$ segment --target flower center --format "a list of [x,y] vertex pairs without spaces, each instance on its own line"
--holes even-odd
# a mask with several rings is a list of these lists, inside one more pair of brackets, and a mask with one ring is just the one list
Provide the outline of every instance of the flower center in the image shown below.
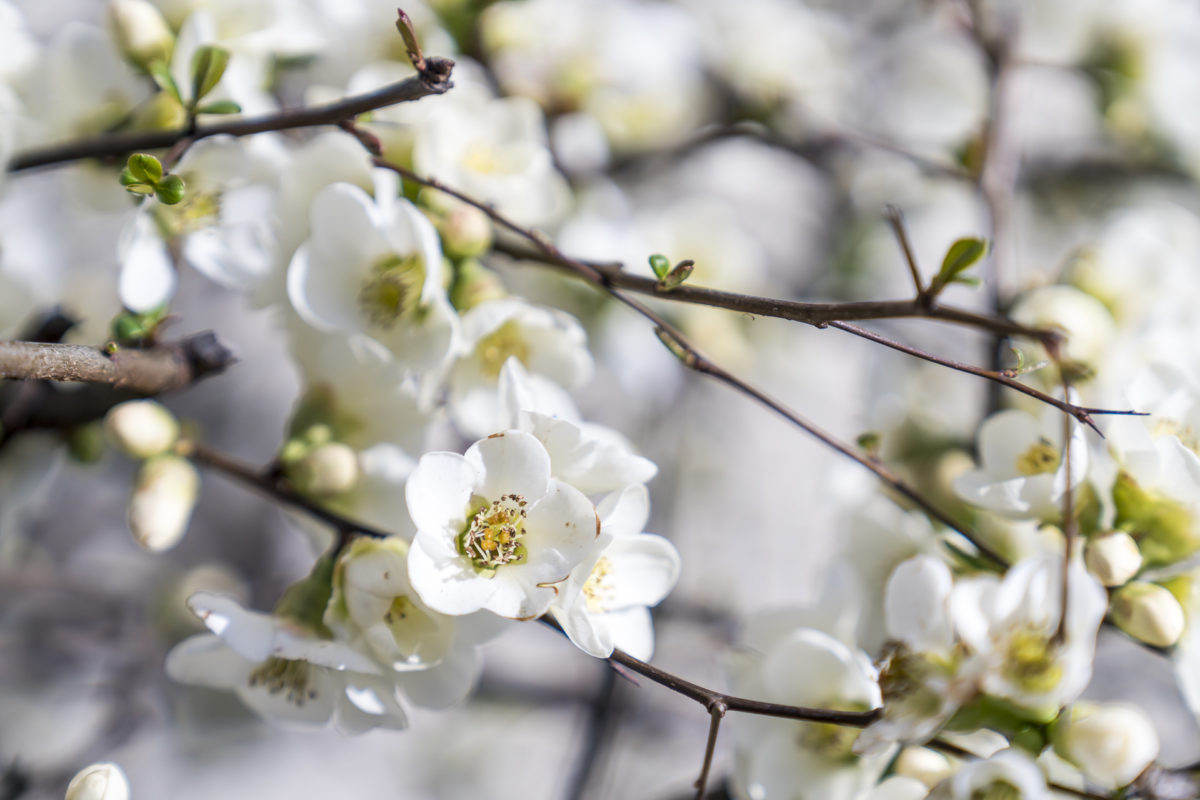
[[447,634],[442,624],[407,595],[399,595],[394,598],[383,618],[403,659],[403,666],[427,665],[436,662],[444,656]]
[[1063,668],[1056,659],[1045,637],[1036,631],[1027,630],[1017,632],[1010,638],[1006,651],[1006,674],[1025,691],[1034,692],[1044,692],[1053,689],[1059,682],[1062,677]]
[[601,557],[594,566],[582,589],[589,613],[601,613],[611,610],[611,602],[612,588],[606,581],[612,570],[612,562],[606,557]]
[[1038,442],[1033,445],[1024,453],[1018,457],[1016,465],[1017,470],[1021,475],[1030,476],[1055,472],[1058,468],[1060,461],[1060,456],[1056,447],[1050,441],[1040,437]]
[[521,541],[525,534],[526,500],[518,494],[507,494],[485,506],[475,513],[468,528],[461,535],[459,545],[460,552],[471,560],[477,571],[488,573],[506,564],[523,563],[528,555]]
[[970,796],[970,800],[1019,800],[1022,796],[1021,790],[1004,780],[995,780],[987,785],[974,790]]
[[278,694],[286,690],[286,700],[301,708],[308,700],[314,700],[317,696],[316,690],[309,687],[309,674],[310,666],[306,661],[284,659],[277,657],[272,657],[264,661],[250,674],[248,683],[251,688],[262,687],[272,694]]
[[407,256],[391,255],[376,263],[360,288],[359,303],[363,313],[373,325],[386,329],[392,328],[398,320],[412,318],[420,308],[421,293],[426,277],[426,270],[423,258],[415,253]]
[[833,762],[858,760],[852,749],[854,743],[860,732],[855,728],[829,723],[800,722],[795,742],[803,749]]
[[490,378],[495,379],[499,377],[502,367],[509,357],[516,357],[523,365],[528,366],[529,346],[516,320],[509,320],[479,341],[476,351],[483,373]]

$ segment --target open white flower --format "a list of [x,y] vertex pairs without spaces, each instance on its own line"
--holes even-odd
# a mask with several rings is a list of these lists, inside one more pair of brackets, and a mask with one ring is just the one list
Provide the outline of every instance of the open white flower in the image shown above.
[[232,599],[200,592],[189,599],[189,606],[212,632],[185,639],[168,654],[166,668],[169,675],[182,682],[233,691],[248,706],[262,717],[276,721],[324,724],[332,720],[345,732],[360,732],[375,727],[404,728],[408,719],[393,682],[380,674],[380,668],[371,658],[340,642],[321,637],[290,619],[243,609]]
[[1020,410],[1005,410],[991,416],[981,426],[978,436],[978,451],[982,462],[980,467],[959,477],[955,484],[960,497],[969,502],[1010,517],[1053,519],[1060,513],[1059,503],[1066,490],[1078,486],[1087,474],[1088,450],[1083,427],[1075,421],[1071,423],[1071,474],[1068,478],[1062,442],[1062,412],[1048,406],[1040,419]]
[[562,395],[561,389],[575,389],[591,375],[593,365],[583,329],[574,318],[560,311],[531,305],[519,298],[505,298],[482,303],[462,316],[463,341],[460,354],[450,371],[450,411],[457,426],[469,435],[484,436],[509,425],[497,389],[503,366],[514,356],[529,373],[526,385],[539,396]]
[[459,615],[485,609],[506,617],[522,619],[543,614],[559,592],[557,585],[599,547],[600,523],[594,507],[580,491],[550,476],[550,458],[542,444],[529,433],[511,430],[478,441],[463,455],[439,451],[424,455],[406,485],[407,506],[418,531],[409,554],[409,578],[426,606],[443,613]]
[[423,372],[439,364],[449,352],[457,320],[442,287],[442,259],[436,231],[428,220],[409,202],[383,194],[373,201],[360,187],[338,182],[322,190],[314,199],[311,211],[311,238],[296,251],[288,271],[288,295],[295,309],[305,321],[321,330],[368,335],[386,346],[404,368]]
[[680,559],[675,547],[663,537],[642,532],[649,515],[649,497],[644,485],[632,485],[605,498],[597,507],[603,537],[608,543],[603,550],[574,569],[550,611],[573,643],[590,654],[599,657],[608,657],[616,647],[642,660],[648,660],[653,654],[653,631],[649,608],[660,603],[673,588],[679,577]]

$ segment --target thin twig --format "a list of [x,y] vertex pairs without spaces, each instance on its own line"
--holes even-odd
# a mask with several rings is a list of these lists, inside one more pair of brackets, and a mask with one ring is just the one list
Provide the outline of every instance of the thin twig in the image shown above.
[[603,669],[601,683],[594,695],[587,702],[587,719],[585,724],[583,740],[571,779],[564,797],[568,800],[583,800],[588,796],[588,790],[604,747],[609,739],[614,725],[616,708],[614,703],[617,684],[617,672],[612,669]]
[[885,216],[891,226],[913,280],[918,301],[926,298],[926,289],[923,284],[918,265],[903,220],[902,213],[898,207],[889,204],[885,209]]
[[728,709],[722,701],[712,703],[709,707],[709,712],[711,717],[704,758],[700,775],[696,782],[696,800],[703,800],[705,793],[714,754],[720,726]]
[[325,125],[337,125],[360,114],[398,103],[444,93],[453,86],[450,78],[454,63],[451,59],[426,56],[425,61],[426,70],[414,76],[373,91],[315,107],[285,110],[270,114],[167,131],[114,133],[17,153],[8,162],[7,171],[14,172],[89,158],[120,157],[132,152],[169,148],[186,139],[197,140],[217,135],[245,136],[259,133]]
[[872,471],[896,492],[918,506],[927,514],[958,533],[974,545],[980,554],[1002,566],[1008,562],[975,535],[877,461],[821,430],[784,405],[749,385],[709,360],[699,352],[682,333],[654,311],[632,296],[621,290],[606,272],[588,263],[567,257],[544,235],[519,225],[498,212],[490,205],[475,199],[432,178],[420,176],[408,169],[380,158],[372,160],[377,167],[390,169],[411,182],[445,193],[483,212],[499,226],[526,240],[546,256],[603,291],[653,324],[660,339],[686,366],[699,373],[708,375],[766,406],[837,451]]
[[334,528],[339,534],[338,550],[352,535],[360,535],[376,538],[388,538],[391,533],[331,511],[301,495],[282,482],[226,455],[210,448],[194,440],[183,440],[177,446],[178,453],[200,465],[211,469],[284,505],[292,507]]

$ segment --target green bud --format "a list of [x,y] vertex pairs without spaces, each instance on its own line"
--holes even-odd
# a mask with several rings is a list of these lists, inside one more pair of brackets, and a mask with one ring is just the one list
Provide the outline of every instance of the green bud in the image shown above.
[[96,463],[104,453],[104,437],[102,423],[94,422],[73,428],[68,434],[67,440],[69,456],[78,463],[89,464]]
[[183,200],[185,188],[183,180],[177,175],[167,175],[157,184],[155,193],[159,201],[167,205],[173,205],[177,204]]
[[1116,527],[1129,533],[1137,542],[1146,567],[1152,567],[1174,564],[1200,551],[1200,535],[1194,513],[1183,504],[1143,488],[1127,473],[1120,473],[1113,489],[1113,500],[1117,510]]
[[659,281],[660,288],[664,290],[671,290],[683,284],[690,276],[694,268],[694,262],[691,260],[684,260],[678,264]]
[[450,299],[456,310],[464,312],[486,301],[505,297],[507,293],[499,276],[491,270],[484,267],[477,259],[469,258],[460,262],[455,270],[454,280],[450,292]]
[[161,163],[155,156],[143,153],[135,153],[128,157],[126,170],[140,182],[155,184],[163,177],[163,169]]
[[649,257],[649,263],[655,275],[660,281],[664,279],[668,273],[671,267],[670,263],[667,257],[661,254],[654,254]]
[[287,471],[288,477],[300,493],[318,497],[336,497],[354,489],[358,483],[361,473],[356,452],[347,445],[336,442],[328,442],[312,449]]
[[940,270],[931,283],[930,292],[935,295],[951,282],[970,282],[970,280],[960,275],[981,259],[987,253],[987,244],[984,240],[972,237],[957,239],[947,251]]
[[197,49],[193,56],[191,68],[192,84],[192,100],[193,104],[197,103],[215,87],[221,79],[228,64],[230,54],[228,50],[214,45],[204,45]]

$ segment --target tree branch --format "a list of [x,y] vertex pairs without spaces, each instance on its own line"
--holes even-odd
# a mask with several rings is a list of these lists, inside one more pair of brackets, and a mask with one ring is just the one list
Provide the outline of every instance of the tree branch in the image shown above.
[[236,360],[231,352],[217,341],[212,332],[193,335],[176,343],[164,344],[147,350],[121,349],[111,354],[96,348],[78,345],[17,341],[0,341],[0,378],[23,380],[50,380],[104,384],[136,394],[154,395],[182,388],[205,376],[221,372]]
[[426,56],[424,60],[425,69],[414,76],[371,92],[353,96],[334,102],[309,108],[283,110],[272,114],[168,131],[114,133],[17,153],[8,162],[7,171],[15,172],[88,158],[120,157],[132,152],[168,148],[184,140],[194,141],[217,135],[245,136],[259,133],[325,125],[337,125],[360,114],[398,103],[444,93],[452,87],[451,74],[454,63],[451,59]]

